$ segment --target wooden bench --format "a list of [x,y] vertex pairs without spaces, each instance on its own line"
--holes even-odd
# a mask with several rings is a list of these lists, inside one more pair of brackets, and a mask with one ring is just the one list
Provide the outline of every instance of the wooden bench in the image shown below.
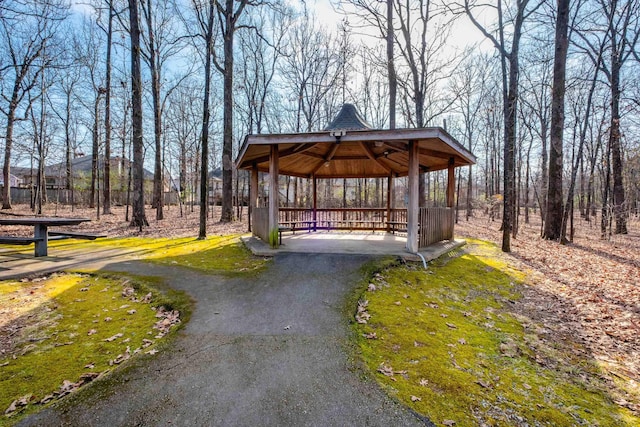
[[327,230],[330,231],[331,229],[342,230],[348,230],[351,232],[354,230],[370,230],[373,234],[376,230],[376,224],[383,226],[384,224],[377,220],[328,220],[330,221],[325,221],[327,225]]
[[72,239],[94,240],[100,238],[104,238],[108,235],[97,234],[93,234],[81,232],[68,231],[60,230],[52,230],[48,232],[49,240],[56,240],[74,238]]
[[280,226],[278,227],[279,241],[280,246],[282,243],[282,233],[285,232],[293,231],[292,227],[284,226]]
[[[305,230],[309,232],[315,231],[317,221],[313,220],[294,220],[288,221],[280,222],[280,226],[292,228],[286,231],[292,231],[295,235],[295,231],[301,230]],[[301,224],[303,226],[298,226]]]
[[12,236],[0,236],[0,244],[21,245],[27,245],[35,243],[43,240],[43,238],[30,237]]
[[407,232],[407,226],[408,228],[407,222],[397,221],[388,221],[387,223],[389,226],[389,231],[393,234],[396,232]]
[[[58,226],[75,226],[85,222],[90,222],[89,218],[46,217],[38,216],[34,217],[20,216],[2,216],[0,219],[0,226],[33,226],[33,237],[11,236],[4,237],[0,242],[6,244],[14,244],[27,245],[35,242],[34,257],[48,256],[48,245],[49,235],[48,228]],[[53,240],[72,237],[70,233],[62,232],[64,233],[52,236]],[[78,236],[86,236],[91,236],[85,233],[78,233]]]

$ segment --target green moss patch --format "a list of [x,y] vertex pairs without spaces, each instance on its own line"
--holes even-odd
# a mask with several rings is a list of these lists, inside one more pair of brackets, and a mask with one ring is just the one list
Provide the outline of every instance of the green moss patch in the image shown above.
[[89,250],[97,245],[135,251],[137,256],[150,262],[166,265],[173,265],[186,267],[209,273],[215,273],[235,275],[261,271],[269,262],[264,258],[253,256],[240,240],[238,235],[227,235],[225,236],[215,236],[200,240],[192,237],[182,238],[141,238],[137,237],[105,239],[89,242],[68,241],[55,244],[59,249],[76,249],[85,247]]
[[179,325],[188,311],[188,298],[174,291],[166,292],[138,278],[82,274],[55,274],[48,277],[19,282],[11,281],[0,282],[0,320],[2,353],[0,353],[0,409],[7,412],[0,420],[0,425],[11,424],[27,414],[38,410],[48,403],[55,401],[132,359],[146,354],[153,355],[162,339]]
[[640,420],[629,411],[613,403],[610,391],[611,383],[603,379],[595,362],[576,356],[568,343],[551,346],[540,345],[539,335],[544,328],[517,313],[518,288],[525,274],[510,267],[500,259],[496,248],[486,243],[476,242],[463,253],[454,254],[430,265],[428,270],[413,266],[392,266],[372,274],[358,304],[355,327],[358,343],[365,363],[388,392],[416,411],[427,416],[437,425],[473,426],[480,425],[538,425],[559,426],[590,425],[609,426],[640,425]]

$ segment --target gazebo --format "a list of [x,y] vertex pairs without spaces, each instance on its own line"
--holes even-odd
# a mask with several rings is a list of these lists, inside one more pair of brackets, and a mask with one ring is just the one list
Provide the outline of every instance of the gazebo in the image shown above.
[[[365,224],[392,232],[401,223],[407,234],[406,250],[413,253],[432,243],[453,238],[453,209],[455,193],[455,167],[475,164],[475,157],[441,127],[409,129],[373,130],[352,104],[344,104],[336,119],[322,132],[246,135],[236,162],[237,169],[251,170],[250,197],[253,234],[277,249],[279,243],[278,234],[284,219],[280,215],[279,201],[278,180],[279,175],[308,178],[313,182],[313,208],[303,210],[294,220],[311,230],[347,227]],[[317,206],[317,180],[330,178],[388,178],[386,208],[350,216],[323,215],[323,210]],[[446,208],[419,208],[419,173],[447,170]],[[391,183],[394,177],[408,177],[408,207],[401,212],[391,207]],[[258,172],[269,173],[269,194],[267,207],[258,207]]]

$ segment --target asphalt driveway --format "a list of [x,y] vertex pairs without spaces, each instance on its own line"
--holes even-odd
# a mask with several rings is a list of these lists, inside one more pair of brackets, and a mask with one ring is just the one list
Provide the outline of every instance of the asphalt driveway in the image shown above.
[[168,351],[161,352],[152,360],[136,364],[113,375],[109,387],[92,387],[59,407],[48,409],[23,421],[20,425],[55,426],[63,425],[86,426],[172,425],[187,426],[408,426],[428,423],[386,396],[373,380],[364,375],[348,349],[348,321],[342,313],[343,303],[359,278],[359,270],[369,257],[323,254],[284,254],[276,257],[268,269],[255,278],[230,278],[206,275],[178,268],[163,267],[137,262],[124,262],[108,266],[107,269],[162,276],[174,288],[187,291],[196,302],[191,320],[180,332]]

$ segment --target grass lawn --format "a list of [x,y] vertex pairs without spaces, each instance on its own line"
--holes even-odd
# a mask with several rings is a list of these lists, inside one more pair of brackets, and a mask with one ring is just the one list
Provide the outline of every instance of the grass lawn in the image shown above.
[[384,268],[371,276],[358,304],[355,326],[359,346],[365,363],[382,386],[399,400],[438,425],[472,426],[481,425],[537,425],[560,426],[587,425],[612,426],[638,426],[640,422],[630,411],[615,404],[616,386],[603,375],[595,362],[572,350],[576,344],[570,341],[550,342],[544,338],[544,327],[518,313],[519,289],[527,279],[527,275],[510,267],[502,261],[497,248],[484,242],[473,241],[464,252],[453,254],[431,264],[426,272],[421,266],[395,266]]
[[166,265],[177,265],[209,273],[232,275],[244,274],[261,271],[266,265],[268,261],[264,258],[256,257],[240,242],[239,235],[220,235],[201,240],[192,237],[172,238],[144,238],[136,237],[101,239],[89,242],[81,242],[77,241],[69,242],[52,242],[51,246],[60,249],[77,249],[83,247],[90,249],[96,246],[135,250],[138,257],[149,262]]

